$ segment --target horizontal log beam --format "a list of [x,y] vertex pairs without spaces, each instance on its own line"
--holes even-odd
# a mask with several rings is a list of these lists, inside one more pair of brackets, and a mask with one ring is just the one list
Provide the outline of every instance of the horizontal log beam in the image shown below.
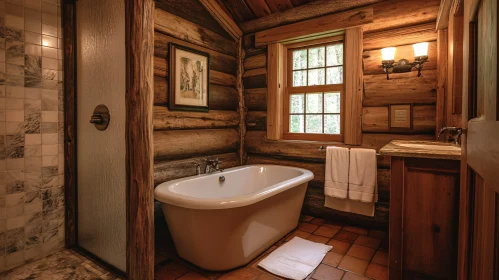
[[[384,74],[383,70],[380,66],[382,61],[381,50],[377,48],[376,50],[364,51],[363,56],[364,71],[364,75]],[[424,65],[424,70],[433,70],[437,69],[437,41],[430,41],[428,47],[428,61]],[[414,51],[412,45],[405,45],[397,47],[395,55],[395,60],[406,59],[413,61],[414,59]]]
[[234,75],[236,75],[237,67],[237,62],[234,56],[232,56],[190,43],[186,41],[169,36],[160,32],[155,32],[154,51],[155,57],[164,58],[165,62],[168,57],[169,43],[173,43],[196,49],[210,54],[210,69],[217,71]]
[[245,101],[245,106],[249,109],[247,110],[262,111],[266,111],[267,109],[267,88],[253,88],[251,89],[245,89],[244,97]]
[[262,53],[254,56],[249,57],[244,60],[244,67],[245,71],[253,69],[261,68],[265,68],[267,63],[267,58],[266,53]]
[[[202,168],[202,173],[205,163],[206,156],[179,160],[174,160],[162,161],[155,163],[154,168],[154,177],[155,187],[161,183],[177,179],[196,175],[196,169],[195,164],[200,164]],[[239,166],[239,156],[235,153],[226,153],[222,154],[217,154],[209,155],[210,158],[217,158],[221,161],[220,168],[226,169],[229,168]]]
[[429,23],[419,24],[417,25],[393,29],[368,33],[364,35],[364,42],[363,40],[364,51],[368,50],[379,49],[387,47],[394,47],[404,45],[410,45],[421,42],[437,41],[437,34],[435,30],[435,22],[431,22]]
[[196,129],[219,128],[239,127],[239,114],[235,111],[210,110],[209,112],[195,112],[175,111],[171,111],[165,106],[154,106],[154,111],[153,120],[154,130],[185,129]]
[[[385,106],[383,107],[364,107],[362,115],[362,132],[394,132],[398,129],[389,129],[389,107]],[[417,105],[413,107],[413,127],[410,133],[432,133],[435,131],[436,123],[435,116],[436,118],[436,105]]]
[[154,131],[154,158],[156,162],[163,160],[182,159],[198,156],[205,156],[223,153],[236,152],[239,147],[239,135],[238,130],[234,128],[228,129],[209,129],[187,130],[176,130]]
[[266,88],[267,86],[267,69],[265,68],[256,68],[258,69],[254,69],[246,71],[245,72],[243,78],[244,88],[246,89],[261,88]]
[[197,45],[230,55],[235,57],[237,53],[237,44],[234,42],[210,30],[177,16],[156,7],[155,12],[155,30],[162,32],[169,35]]
[[386,80],[386,75],[364,75],[364,83],[365,95],[363,101],[363,106],[385,106],[391,104],[402,104],[406,103],[423,104],[436,104],[437,75],[436,70],[428,70],[426,71],[422,71],[421,77],[417,77],[417,73],[415,71],[406,73],[398,73],[390,75],[390,80]]
[[[217,110],[232,110],[236,111],[238,106],[238,95],[237,90],[233,87],[228,87],[214,84],[210,84],[210,93],[209,95],[210,109]],[[154,78],[154,93],[155,95],[154,104],[159,105],[166,105],[168,101],[168,94],[169,90],[167,78],[156,76]]]
[[319,0],[281,12],[273,13],[264,17],[242,23],[241,28],[244,34],[246,34],[268,29],[305,20],[330,14],[336,13],[347,10],[380,2],[383,0],[337,0],[333,1],[327,0]]
[[246,117],[246,126],[248,130],[260,130],[262,131],[266,130],[267,126],[267,112],[265,111],[248,111]]
[[255,46],[257,47],[280,42],[290,42],[306,38],[320,38],[317,36],[326,36],[335,32],[349,28],[362,25],[373,21],[373,9],[368,7],[369,8],[361,8],[357,9],[324,16],[270,29],[258,32],[255,35]]
[[[198,0],[155,0],[155,7],[164,10],[182,18],[188,21],[201,26],[218,34],[228,39],[233,40],[231,34],[225,30],[209,12]],[[206,0],[211,1],[213,0]]]
[[[230,74],[213,70],[210,70],[210,83],[219,85],[228,86],[235,86],[236,80],[235,76]],[[168,77],[169,74],[168,63],[167,59],[155,56],[154,59],[154,75],[161,77]]]
[[386,30],[400,27],[409,26],[421,23],[434,22],[436,21],[440,3],[440,0],[406,0],[402,1],[398,0],[388,0],[373,5],[374,13],[374,19],[373,23],[370,23],[363,26],[363,30],[367,33],[382,30]]
[[[355,148],[360,146],[349,146],[342,143],[298,141],[271,141],[266,139],[266,131],[247,131],[245,141],[247,153],[249,153],[269,155],[292,159],[323,161],[325,158],[325,154],[318,151],[319,146],[327,147],[328,146],[351,147]],[[423,135],[415,134],[411,135],[399,134],[384,134],[364,133],[361,148],[369,148],[379,150],[379,149],[393,140],[435,140],[435,135]]]

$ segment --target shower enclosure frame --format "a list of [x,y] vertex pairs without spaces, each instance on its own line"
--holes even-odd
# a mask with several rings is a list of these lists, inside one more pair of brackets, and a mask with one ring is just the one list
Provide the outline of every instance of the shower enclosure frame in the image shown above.
[[154,201],[153,192],[154,188],[153,173],[153,126],[152,122],[153,108],[153,63],[154,41],[154,0],[123,0],[125,4],[126,67],[126,90],[125,94],[126,116],[125,138],[126,144],[126,217],[127,227],[126,262],[126,270],[125,274],[78,246],[77,237],[77,188],[76,101],[76,0],[62,0],[63,18],[64,70],[64,108],[65,112],[64,137],[66,220],[66,247],[74,249],[86,256],[100,263],[114,273],[129,279],[139,279],[150,280],[154,279]]

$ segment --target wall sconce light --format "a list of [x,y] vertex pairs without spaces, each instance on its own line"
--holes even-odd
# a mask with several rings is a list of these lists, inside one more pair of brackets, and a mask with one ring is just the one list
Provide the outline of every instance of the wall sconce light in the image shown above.
[[422,68],[424,63],[428,61],[428,54],[427,56],[428,48],[428,42],[421,42],[413,45],[415,57],[414,62],[410,63],[407,59],[400,59],[396,64],[394,59],[395,55],[396,48],[394,47],[382,48],[382,67],[387,76],[387,80],[389,80],[389,76],[390,68],[392,73],[399,73],[410,72],[415,67],[418,71],[418,77],[420,77]]

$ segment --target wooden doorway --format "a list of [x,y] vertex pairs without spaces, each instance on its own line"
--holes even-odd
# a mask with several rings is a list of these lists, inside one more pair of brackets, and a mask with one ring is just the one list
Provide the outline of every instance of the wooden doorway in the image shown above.
[[[153,103],[153,90],[154,6],[154,0],[112,0],[116,1],[124,1],[125,25],[125,58],[116,58],[126,60],[125,101],[125,149],[126,157],[125,161],[126,175],[126,266],[125,277],[129,279],[137,279],[152,280],[154,276],[154,258],[153,159],[152,115]],[[77,197],[77,176],[76,99],[77,95],[76,88],[77,83],[76,74],[76,0],[63,0],[62,5],[63,16],[64,52],[64,99],[65,121],[64,126],[65,132],[64,143],[65,163],[66,243],[66,248],[78,248],[77,223],[78,218]],[[105,267],[106,263],[101,262]]]
[[463,153],[461,169],[461,189],[458,270],[458,279],[499,279],[499,148],[499,103],[497,83],[498,75],[497,66],[498,62],[497,51],[498,39],[497,0],[464,1],[465,7],[464,11],[465,29],[464,44],[465,48],[464,63],[463,88],[467,89],[463,97],[463,123],[465,130],[465,135],[462,142],[463,146]]

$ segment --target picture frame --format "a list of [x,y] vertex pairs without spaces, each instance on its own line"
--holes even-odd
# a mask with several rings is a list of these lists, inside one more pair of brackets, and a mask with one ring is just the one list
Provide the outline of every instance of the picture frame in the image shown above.
[[413,126],[412,117],[413,117],[412,110],[412,104],[390,104],[389,107],[389,130],[412,130]]
[[209,112],[209,107],[210,55],[211,54],[170,42],[169,47],[169,93],[168,108],[171,110],[193,111],[202,112]]

